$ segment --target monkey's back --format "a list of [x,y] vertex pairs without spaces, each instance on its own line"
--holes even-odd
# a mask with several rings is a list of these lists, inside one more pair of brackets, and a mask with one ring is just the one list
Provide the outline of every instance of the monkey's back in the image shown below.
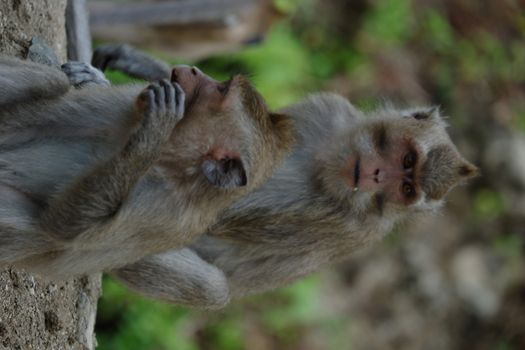
[[16,189],[39,201],[45,201],[48,197],[73,181],[79,174],[84,173],[117,152],[123,147],[133,128],[134,121],[132,121],[134,101],[142,87],[138,86],[104,88],[98,87],[92,89],[72,90],[59,98],[46,100],[42,99],[0,108],[0,183]]

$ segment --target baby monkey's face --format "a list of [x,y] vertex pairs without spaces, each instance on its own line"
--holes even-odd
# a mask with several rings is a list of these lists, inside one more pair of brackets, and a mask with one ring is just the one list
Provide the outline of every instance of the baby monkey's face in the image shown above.
[[251,188],[265,178],[282,157],[291,144],[291,128],[287,117],[270,112],[261,96],[244,76],[236,75],[224,82],[220,82],[206,75],[196,67],[184,66],[175,66],[172,71],[171,81],[180,85],[185,94],[185,108],[184,117],[172,134],[172,149],[185,149],[184,153],[175,154],[167,149],[163,157],[164,164],[171,164],[183,167],[181,174],[186,174],[190,179],[201,172],[207,181],[214,186],[224,188],[244,187]]
[[205,74],[196,67],[181,65],[173,68],[172,72],[171,81],[179,84],[186,94],[186,110],[190,110],[194,108],[202,110],[209,109],[215,112],[220,112],[220,110],[227,107],[228,97],[231,88],[236,85],[235,77],[223,82],[218,81]]

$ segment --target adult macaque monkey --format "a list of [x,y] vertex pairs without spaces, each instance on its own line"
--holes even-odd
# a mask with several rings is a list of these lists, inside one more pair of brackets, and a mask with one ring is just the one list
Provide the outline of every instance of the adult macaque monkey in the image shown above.
[[171,80],[164,79],[147,87],[136,85],[119,87],[99,86],[71,89],[70,81],[79,86],[102,79],[91,67],[81,64],[69,64],[64,67],[66,74],[54,68],[0,56],[0,264],[11,264],[51,278],[60,278],[119,267],[136,261],[143,257],[187,244],[211,225],[222,210],[266,179],[291,146],[292,141],[288,117],[268,111],[262,98],[241,75],[220,84],[194,67],[174,67]]
[[[317,94],[282,111],[293,118],[297,143],[292,153],[264,185],[235,203],[208,232],[189,247],[147,257],[136,263],[114,271],[113,275],[129,287],[145,295],[177,303],[210,308],[225,306],[229,299],[272,289],[295,280],[331,262],[341,260],[353,251],[383,237],[400,221],[434,211],[442,205],[445,194],[453,187],[476,173],[476,168],[460,156],[445,130],[446,126],[437,108],[419,108],[411,110],[384,109],[365,114],[353,107],[345,98],[332,94]],[[116,63],[131,69],[135,52],[127,46],[122,58],[118,55],[123,46],[105,46],[96,52],[94,59],[109,62],[108,66],[117,67]],[[132,65],[137,77],[141,65]],[[162,69],[144,66],[145,71]],[[140,54],[142,64],[148,61]]]

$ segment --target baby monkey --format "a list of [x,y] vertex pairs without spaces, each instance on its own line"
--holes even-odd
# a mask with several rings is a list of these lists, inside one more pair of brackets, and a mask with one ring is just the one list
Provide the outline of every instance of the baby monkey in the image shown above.
[[[181,66],[173,68],[171,80],[163,79],[146,87],[138,85],[114,87],[84,84],[92,77],[101,78],[90,66],[67,64],[64,70],[69,76],[54,68],[12,58],[0,57],[0,265],[13,265],[50,278],[61,278],[119,267],[136,261],[143,257],[187,244],[211,225],[221,211],[265,180],[292,145],[290,122],[286,116],[269,112],[261,97],[244,77],[236,76],[225,82],[216,82],[194,67]],[[70,82],[86,86],[81,89],[70,89]]]
[[[434,212],[442,205],[445,195],[456,185],[475,175],[476,168],[461,156],[447,134],[446,127],[438,108],[426,107],[407,110],[384,108],[366,114],[358,110],[342,97],[332,94],[316,94],[299,103],[284,109],[283,113],[292,117],[297,145],[264,185],[238,201],[221,215],[221,220],[189,247],[151,256],[113,272],[114,276],[132,289],[142,294],[176,303],[209,308],[223,307],[229,299],[272,289],[294,281],[328,264],[343,259],[354,251],[382,238],[397,224],[407,219]],[[96,51],[95,60],[110,67],[122,69],[133,75],[145,77],[151,72],[167,74],[165,67],[126,46],[106,46]],[[132,65],[138,55],[140,65]]]

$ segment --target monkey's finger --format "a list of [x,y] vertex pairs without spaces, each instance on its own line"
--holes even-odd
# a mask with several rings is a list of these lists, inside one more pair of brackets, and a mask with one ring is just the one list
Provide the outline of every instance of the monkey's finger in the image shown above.
[[156,85],[157,84],[153,83],[149,85],[148,85],[146,89],[147,90],[148,90],[152,91],[153,95],[152,94],[153,98],[152,104],[153,103],[154,105],[155,101],[155,89]]
[[168,112],[176,114],[176,106],[175,102],[176,94],[175,89],[171,82],[166,79],[162,79],[160,83],[163,87],[165,91],[166,97],[166,107],[168,111]]
[[[171,83],[166,79],[163,79],[159,81],[159,83],[164,90],[165,94],[165,100],[164,102],[168,105],[170,102],[171,92],[169,91],[174,90]],[[174,102],[174,98],[173,96],[173,100]]]
[[175,87],[176,99],[176,112],[179,117],[182,117],[184,113],[185,107],[185,94],[181,87],[178,83],[173,83],[174,89]]
[[153,113],[155,106],[154,107],[155,94],[152,86],[150,85],[140,93],[137,99],[137,103],[140,110],[142,110],[145,116],[150,115]]
[[80,62],[71,61],[66,63],[65,63],[61,66],[61,70],[68,76],[73,74],[82,73],[87,73],[88,71],[86,65]]
[[152,84],[154,93],[154,98],[155,106],[157,109],[159,113],[165,113],[165,95],[164,88],[158,83],[154,83],[156,84]]

